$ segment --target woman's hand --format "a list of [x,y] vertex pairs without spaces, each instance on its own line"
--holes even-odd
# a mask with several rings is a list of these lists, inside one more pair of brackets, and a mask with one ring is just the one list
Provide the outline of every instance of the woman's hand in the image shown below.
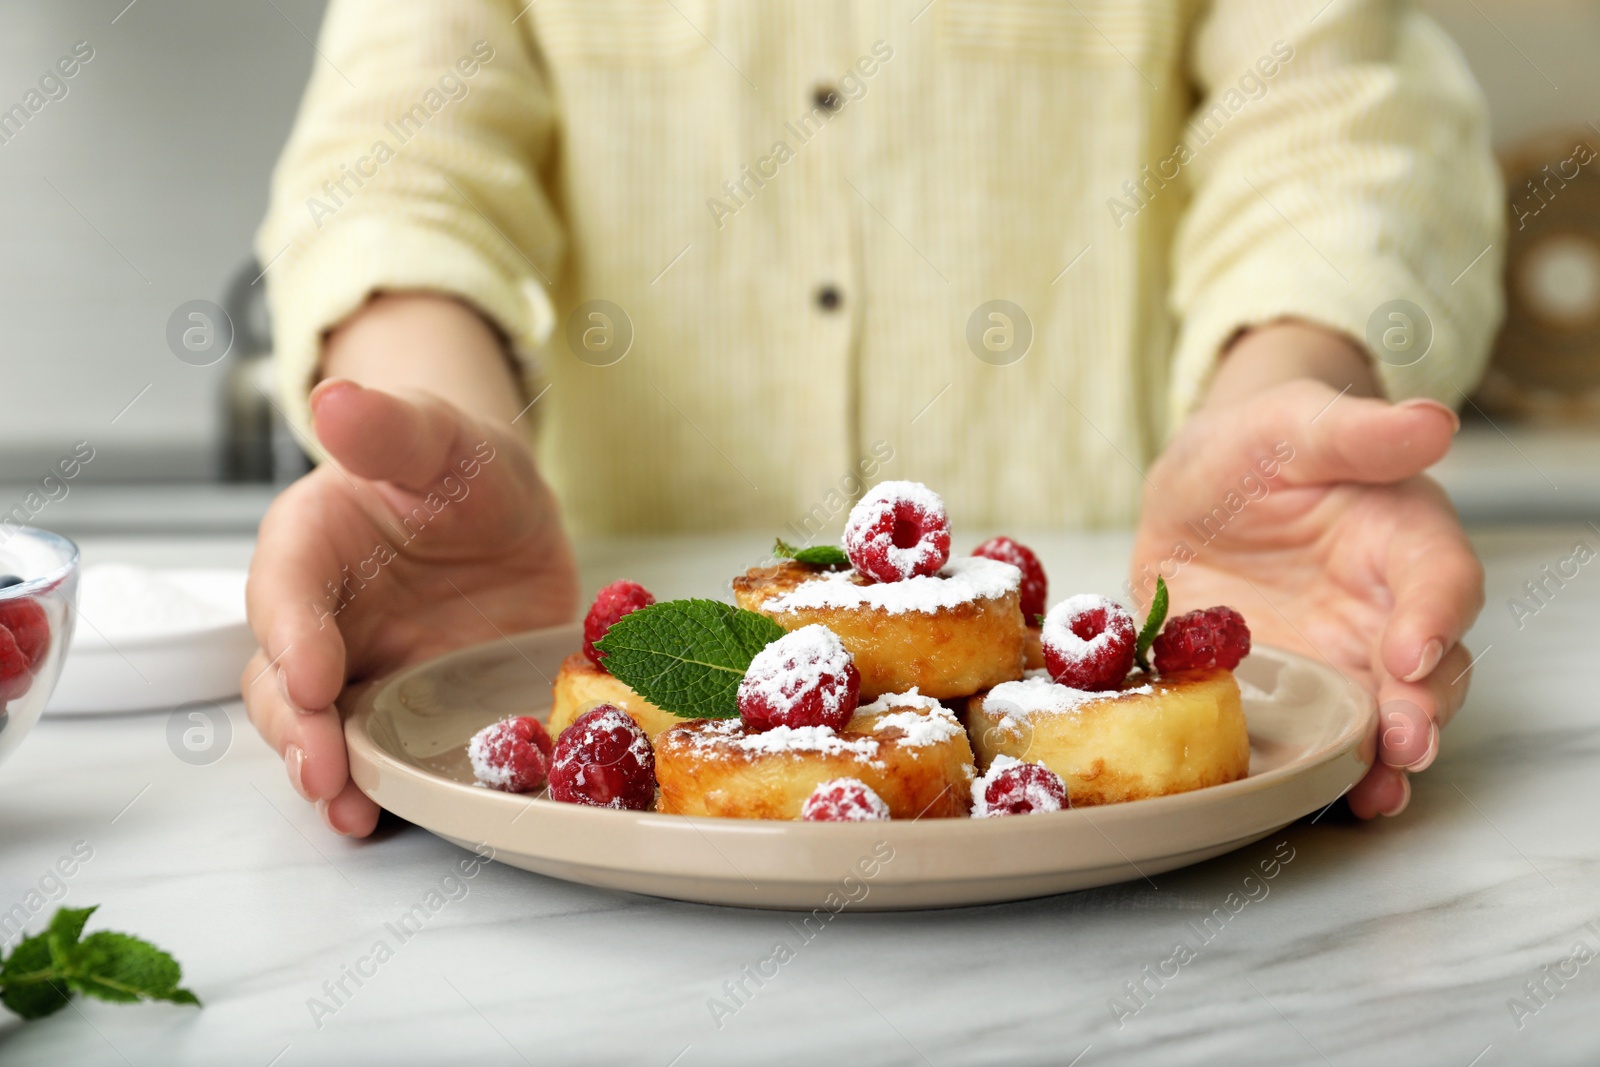
[[[1327,662],[1375,696],[1381,712],[1376,763],[1346,797],[1355,815],[1398,814],[1410,797],[1407,772],[1425,770],[1439,751],[1439,730],[1464,702],[1472,658],[1459,642],[1483,605],[1483,571],[1443,490],[1421,473],[1447,453],[1459,422],[1447,407],[1425,399],[1394,404],[1358,394],[1373,391],[1365,357],[1333,335],[1302,326],[1285,326],[1277,337],[1252,338],[1251,350],[1215,384],[1207,404],[1177,433],[1149,474],[1132,566],[1134,592],[1147,603],[1158,573],[1169,579],[1174,613],[1224,603],[1244,613],[1256,641],[1302,652]],[[1312,377],[1273,383],[1256,356],[1264,353],[1278,369],[1305,365],[1293,346],[1312,332],[1314,347],[1333,340],[1360,361],[1343,369],[1369,376],[1347,392]],[[1331,366],[1340,359],[1325,349],[1308,363]]]
[[331,459],[280,494],[262,522],[247,591],[249,622],[261,647],[240,680],[252,723],[284,759],[291,784],[338,833],[364,837],[375,827],[379,808],[351,782],[337,700],[347,683],[376,676],[458,646],[569,620],[577,604],[576,568],[553,499],[518,434],[501,420],[475,418],[428,392],[387,393],[338,379],[320,384],[311,396],[316,433]]

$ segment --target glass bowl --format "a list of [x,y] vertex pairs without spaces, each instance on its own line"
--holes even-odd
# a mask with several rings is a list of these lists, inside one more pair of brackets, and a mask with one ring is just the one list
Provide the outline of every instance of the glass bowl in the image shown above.
[[80,551],[70,539],[42,530],[0,522],[0,584],[0,606],[0,763],[8,758],[35,724],[57,680],[69,645],[76,616],[75,603]]

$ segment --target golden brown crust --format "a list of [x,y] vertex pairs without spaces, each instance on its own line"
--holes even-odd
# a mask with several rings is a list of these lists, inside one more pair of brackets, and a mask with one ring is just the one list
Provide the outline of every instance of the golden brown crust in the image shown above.
[[[808,608],[779,612],[766,611],[765,603],[828,572],[788,560],[777,565],[754,568],[733,580],[734,597],[740,607],[765,614],[790,631],[818,622],[832,630],[851,653],[862,678],[862,700],[916,688],[921,694],[940,699],[960,698],[1021,676],[1025,652],[1025,632],[1016,589],[999,598],[984,598],[931,612],[892,613],[874,608]],[[853,571],[848,579],[858,585],[872,584]]]
[[[756,606],[772,598],[792,591],[803,583],[832,572],[831,568],[824,568],[792,561],[782,561],[773,565],[752,567],[745,574],[734,577],[732,584],[736,604],[749,610],[757,610]],[[846,578],[854,584],[864,586],[870,583],[859,574],[851,571]]]
[[889,708],[880,713],[859,713],[837,738],[849,747],[873,740],[872,752],[748,751],[736,742],[746,734],[736,720],[697,720],[677,725],[655,740],[656,775],[660,788],[656,810],[665,813],[755,819],[799,819],[802,805],[820,783],[838,777],[859,778],[879,794],[895,819],[964,817],[969,813],[973,755],[964,731],[955,729],[947,739],[913,746],[896,725],[875,731],[873,725],[878,716],[911,709],[929,715],[926,709]]
[[687,720],[667,712],[652,704],[606,671],[596,666],[580,651],[565,657],[553,687],[553,702],[548,721],[548,730],[553,740],[581,715],[602,703],[613,705],[627,712],[653,741],[660,733]]
[[1153,680],[1135,676],[1127,688],[1150,684],[1153,693],[1108,696],[1068,712],[1019,713],[1018,709],[985,708],[986,693],[968,700],[966,722],[981,767],[985,767],[1000,753],[1048,766],[1066,781],[1072,807],[1108,804],[1193,790],[1241,779],[1249,773],[1249,736],[1237,684],[1230,670],[1205,670],[1177,674]]
[[1025,670],[1032,670],[1045,669],[1046,665],[1043,655],[1042,644],[1042,631],[1040,627],[1029,625],[1025,637]]

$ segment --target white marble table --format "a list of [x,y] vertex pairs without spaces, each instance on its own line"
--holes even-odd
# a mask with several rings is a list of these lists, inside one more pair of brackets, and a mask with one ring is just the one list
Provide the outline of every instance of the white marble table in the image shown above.
[[[699,906],[588,889],[489,864],[359,986],[344,976],[403,913],[454,872],[464,853],[416,828],[398,827],[367,843],[329,835],[232,704],[232,742],[219,762],[192,767],[172,755],[164,712],[104,719],[46,719],[0,774],[0,908],[10,908],[78,841],[94,853],[66,883],[66,902],[102,904],[95,926],[136,932],[175,952],[205,1009],[88,1004],[38,1023],[0,1025],[0,1061],[19,1064],[604,1063],[1018,1063],[1507,1064],[1600,1062],[1600,961],[1564,964],[1575,952],[1600,953],[1600,561],[1585,568],[1518,630],[1506,600],[1581,540],[1600,548],[1600,532],[1581,527],[1478,531],[1489,569],[1490,602],[1472,640],[1483,655],[1473,696],[1401,819],[1300,824],[1236,854],[1146,881],[1018,904],[929,913],[840,915],[719,1029],[707,1002],[792,932],[787,915]],[[762,555],[764,537],[603,545],[586,552],[588,588],[625,574],[665,595],[714,594],[733,565]],[[1117,589],[1125,536],[1038,538],[1056,589]],[[93,542],[87,558],[197,564],[244,561],[250,546],[242,542]],[[1294,859],[1205,945],[1194,928],[1274,852]],[[342,979],[349,995],[317,1025],[308,1002]],[[1169,979],[1150,979],[1181,939],[1200,950]],[[1133,1001],[1123,984],[1143,982],[1147,992]]]

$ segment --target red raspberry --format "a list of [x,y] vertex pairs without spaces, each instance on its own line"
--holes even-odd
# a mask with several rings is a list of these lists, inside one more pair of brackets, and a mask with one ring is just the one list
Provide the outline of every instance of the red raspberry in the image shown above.
[[846,552],[857,571],[877,582],[891,582],[935,574],[949,561],[950,527],[943,501],[923,484],[906,481],[886,481],[873,488],[852,508],[843,537]]
[[9,629],[0,626],[0,704],[21,698],[31,688],[33,677],[28,658]]
[[1031,627],[1038,625],[1037,618],[1045,612],[1048,589],[1047,577],[1041,563],[1033,551],[1007,537],[999,536],[986,541],[975,549],[971,555],[992,559],[1018,567],[1022,572],[1021,595],[1021,610],[1026,624]]
[[36,669],[48,650],[51,642],[50,624],[44,608],[36,601],[31,599],[0,600],[0,625],[11,632],[23,654],[27,657],[29,669]]
[[656,599],[642,586],[631,581],[619,580],[600,590],[584,621],[584,635],[583,652],[596,666],[604,668],[605,653],[598,651],[594,646],[619,619],[632,612],[654,604]]
[[1079,690],[1098,691],[1117,689],[1133,666],[1137,634],[1132,617],[1122,606],[1104,597],[1091,594],[1081,594],[1063,601],[1050,611],[1042,628],[1041,641],[1046,664],[1052,678],[1060,684]]
[[1167,620],[1161,632],[1153,643],[1154,659],[1157,670],[1162,673],[1197,668],[1219,667],[1231,670],[1251,651],[1251,635],[1246,622],[1239,613],[1226,606],[1216,606]]
[[490,787],[512,793],[534,792],[544,786],[550,769],[553,747],[547,732],[538,720],[525,716],[505,719],[481,730],[469,741],[468,754],[477,780]]
[[737,701],[743,723],[749,732],[758,733],[780,726],[792,727],[823,726],[838,730],[848,724],[858,705],[861,678],[850,654],[831,630],[816,623],[788,633],[768,645],[753,658],[738,689]]
[[974,783],[974,817],[984,818],[1058,811],[1068,806],[1066,785],[1061,777],[1042,765],[1022,762],[1004,755],[997,755],[987,774]]
[[611,704],[601,704],[578,718],[562,732],[557,741],[549,777],[550,797],[556,801],[623,810],[647,811],[653,803],[656,790],[654,754],[648,738],[629,715]]
[[889,808],[876,792],[857,778],[838,778],[820,783],[803,804],[801,818],[805,821],[872,821],[889,820],[891,816]]
[[0,600],[0,703],[19,699],[31,688],[35,671],[49,650],[51,639],[49,619],[41,605],[31,598]]

